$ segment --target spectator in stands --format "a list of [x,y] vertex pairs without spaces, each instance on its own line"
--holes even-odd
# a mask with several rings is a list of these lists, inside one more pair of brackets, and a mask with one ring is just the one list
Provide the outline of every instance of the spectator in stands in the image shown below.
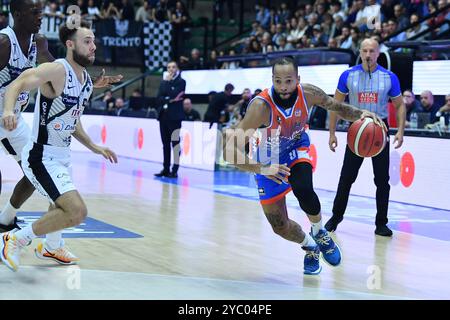
[[[389,19],[388,21],[389,33],[388,35],[390,36],[400,30],[398,27],[397,21],[394,19]],[[401,33],[393,37],[388,41],[390,42],[394,42],[405,41],[406,39],[406,34],[405,32],[401,32]]]
[[282,2],[280,6],[280,10],[278,12],[280,23],[284,24],[287,23],[291,16],[291,12],[287,6],[286,2]]
[[292,44],[295,45],[307,31],[308,27],[306,23],[305,19],[301,18],[299,19],[299,23],[295,17],[292,17],[290,23],[290,31],[287,37],[287,41]]
[[[228,61],[223,63],[221,69],[238,69],[240,66],[240,62],[236,60],[237,61]],[[230,48],[228,55],[231,56],[231,57],[236,55],[235,50],[231,49]]]
[[336,39],[335,38],[331,38],[331,36],[328,41],[328,47],[331,48],[335,49],[338,48],[338,44]]
[[135,21],[135,12],[133,4],[132,5],[131,0],[122,0],[121,3],[120,14],[121,20]]
[[439,110],[437,114],[437,116],[441,116],[441,114],[446,113],[450,113],[450,94],[447,94],[445,98],[445,103]]
[[380,12],[382,14],[383,20],[384,21],[395,18],[394,9],[394,2],[398,2],[395,0],[383,0],[381,5]]
[[183,100],[183,106],[185,117],[184,121],[201,121],[201,118],[199,112],[194,109],[193,109],[191,100],[188,98],[187,98]]
[[152,8],[152,20],[159,22],[169,21],[171,16],[170,10],[169,9],[168,0],[159,0],[156,5],[156,6]]
[[[450,20],[450,12],[449,8],[438,15],[435,20],[436,25],[440,24],[446,20]],[[436,29],[436,34],[441,34],[449,30],[449,26],[447,22]],[[444,8],[448,3],[448,1],[446,0],[439,0],[438,3],[438,9],[440,10]]]
[[108,112],[114,109],[116,99],[112,96],[112,92],[111,90],[107,90],[105,93],[105,94],[102,101],[105,103],[106,109]]
[[280,44],[280,40],[278,40],[282,37],[285,37],[285,39],[287,35],[285,33],[283,29],[283,24],[279,23],[275,25],[275,32],[272,37],[272,43],[273,43],[277,46],[281,45]]
[[259,22],[261,26],[267,30],[269,28],[270,22],[270,11],[268,7],[256,5],[258,6],[255,7],[257,11],[255,20]]
[[[406,31],[406,38],[409,39],[422,32],[427,29],[426,28],[423,24],[419,24],[416,26],[411,28]],[[415,13],[411,15],[410,20],[410,25],[419,21],[419,16]],[[421,41],[425,39],[425,35],[423,35],[419,37],[414,39],[414,41]]]
[[145,0],[141,2],[141,4],[136,13],[135,20],[135,21],[139,22],[143,22],[150,21],[152,18],[151,9],[148,1]]
[[210,104],[213,98],[217,93],[216,91],[210,91],[208,94],[208,104]]
[[211,50],[209,58],[205,65],[206,68],[209,69],[221,69],[222,63],[217,60],[217,51],[213,49],[214,50]]
[[115,5],[113,1],[105,1],[102,10],[102,14],[103,18],[108,19],[120,19],[121,16],[119,10]]
[[8,18],[8,14],[9,13],[1,11],[3,12],[0,12],[0,30],[7,27],[9,23]]
[[243,91],[241,98],[234,106],[238,111],[239,115],[239,120],[242,120],[244,117],[246,113],[248,105],[252,98],[252,94],[249,88],[245,88]]
[[327,36],[323,33],[321,26],[318,24],[316,24],[313,28],[313,35],[311,38],[311,44],[315,47],[326,47],[328,42]]
[[231,101],[232,91],[234,90],[234,86],[230,83],[225,86],[225,90],[213,96],[212,101],[211,101],[205,114],[204,121],[212,123],[218,123],[221,121],[225,123],[226,119],[220,119],[226,112],[227,108]]
[[331,4],[330,11],[335,21],[338,16],[341,17],[341,18],[343,22],[346,18],[345,12],[342,9],[342,5],[340,1],[338,0],[334,0]]
[[352,44],[350,49],[356,54],[358,54],[360,46],[361,41],[360,32],[359,28],[355,27],[353,27],[352,29],[351,27],[350,33],[352,41]]
[[262,53],[267,53],[267,47],[272,44],[271,36],[269,32],[265,32],[262,38],[261,45],[262,49]]
[[252,39],[250,43],[249,53],[261,53],[262,51],[262,49],[260,43],[256,40],[258,39]]
[[342,34],[342,30],[344,27],[344,20],[341,15],[336,15],[335,19],[334,17],[334,22],[332,25],[329,36],[331,37],[329,38],[334,38],[339,36]]
[[[59,11],[59,9],[58,5],[54,2],[50,2],[48,3],[47,3],[44,9],[44,15],[48,17],[57,17],[62,18],[64,17],[64,13]],[[80,0],[77,2],[81,11],[80,11],[82,15],[86,13],[84,4],[82,0]]]
[[180,57],[180,68],[183,70],[197,70],[204,69],[204,66],[203,59],[201,56],[200,51],[196,48],[195,48],[191,50],[191,53],[190,58],[183,56]]
[[171,15],[171,21],[173,29],[173,49],[174,57],[178,57],[184,53],[184,44],[185,36],[184,31],[188,26],[190,22],[190,17],[188,12],[184,3],[177,0],[175,9],[172,10]]
[[394,14],[398,24],[398,28],[400,29],[404,29],[405,28],[409,25],[410,19],[409,20],[405,12],[405,9],[401,3],[400,4],[396,4],[394,7]]
[[438,121],[439,120],[436,115],[439,109],[438,105],[434,103],[434,98],[432,92],[428,90],[426,90],[421,93],[420,100],[422,109],[423,107],[423,112],[431,113],[430,114],[429,123],[432,124]]
[[351,49],[352,45],[352,38],[351,36],[349,27],[345,26],[342,29],[342,34],[339,36],[337,38],[339,45],[340,48],[345,49]]
[[102,19],[102,17],[101,13],[99,9],[95,4],[94,0],[88,0],[88,5],[86,11],[85,19],[92,21],[95,20]]
[[358,19],[359,18],[361,17],[363,8],[364,8],[364,0],[355,0],[355,2],[354,0],[350,9],[349,9],[346,21],[346,24],[351,25],[353,25],[357,19],[358,13],[359,15]]
[[138,89],[134,89],[131,96],[134,97],[138,97],[138,98],[143,96],[140,90]]
[[126,105],[125,101],[121,98],[117,98],[112,108],[108,108],[108,114],[111,115],[120,116],[123,110],[126,109]]
[[422,108],[420,103],[415,97],[415,96],[411,90],[405,90],[403,93],[403,101],[405,105],[406,109],[406,121],[405,125],[406,127],[410,127],[410,118],[412,113],[414,112],[418,113],[419,112],[423,112],[423,108]]
[[280,37],[279,40],[279,44],[277,48],[277,51],[281,51],[294,50],[294,48],[292,44],[291,43],[287,43],[286,37]]

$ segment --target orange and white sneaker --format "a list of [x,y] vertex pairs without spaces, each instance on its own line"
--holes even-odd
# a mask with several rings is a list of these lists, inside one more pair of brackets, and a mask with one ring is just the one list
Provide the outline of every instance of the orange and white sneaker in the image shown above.
[[14,271],[17,271],[20,263],[20,255],[22,248],[27,244],[21,244],[19,240],[18,240],[13,232],[7,232],[1,234],[0,245],[0,255],[2,260],[8,268]]
[[37,258],[45,260],[51,260],[63,265],[71,265],[76,264],[80,259],[73,254],[63,245],[59,248],[55,250],[52,250],[46,247],[44,240],[38,244],[38,245],[35,249],[35,254]]

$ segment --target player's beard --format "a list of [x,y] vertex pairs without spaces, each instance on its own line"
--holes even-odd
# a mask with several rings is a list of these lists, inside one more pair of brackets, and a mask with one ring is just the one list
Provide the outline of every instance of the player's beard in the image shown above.
[[83,56],[83,55],[77,53],[76,47],[74,51],[73,49],[73,59],[76,63],[85,68],[93,64],[93,60],[91,63],[91,61],[87,56]]

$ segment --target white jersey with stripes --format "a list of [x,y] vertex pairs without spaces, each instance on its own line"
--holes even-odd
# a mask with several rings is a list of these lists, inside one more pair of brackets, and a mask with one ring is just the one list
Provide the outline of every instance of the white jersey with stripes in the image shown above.
[[93,90],[92,80],[85,69],[83,75],[84,83],[80,83],[73,68],[66,59],[58,59],[53,62],[62,64],[65,68],[65,82],[63,91],[60,96],[51,99],[44,96],[39,89],[37,94],[32,135],[32,141],[39,144],[60,147],[69,147],[71,142],[71,137],[76,128],[76,125],[84,109],[87,105]]
[[[8,35],[11,46],[10,55],[7,65],[0,71],[0,118],[3,114],[4,106],[4,97],[7,86],[19,76],[23,72],[28,69],[36,67],[37,51],[35,35],[31,35],[30,43],[26,57],[24,54],[20,46],[19,42],[13,29],[9,27],[0,30],[0,34]],[[19,117],[23,109],[25,109],[29,101],[29,92],[25,91],[20,93],[14,108],[14,113]]]

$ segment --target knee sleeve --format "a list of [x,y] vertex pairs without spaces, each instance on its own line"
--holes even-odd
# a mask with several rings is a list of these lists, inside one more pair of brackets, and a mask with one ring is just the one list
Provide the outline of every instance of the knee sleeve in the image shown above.
[[307,163],[297,163],[291,170],[289,180],[294,194],[298,200],[301,208],[309,215],[317,215],[321,212],[321,207],[320,202],[313,188],[312,177],[312,168],[311,164]]

